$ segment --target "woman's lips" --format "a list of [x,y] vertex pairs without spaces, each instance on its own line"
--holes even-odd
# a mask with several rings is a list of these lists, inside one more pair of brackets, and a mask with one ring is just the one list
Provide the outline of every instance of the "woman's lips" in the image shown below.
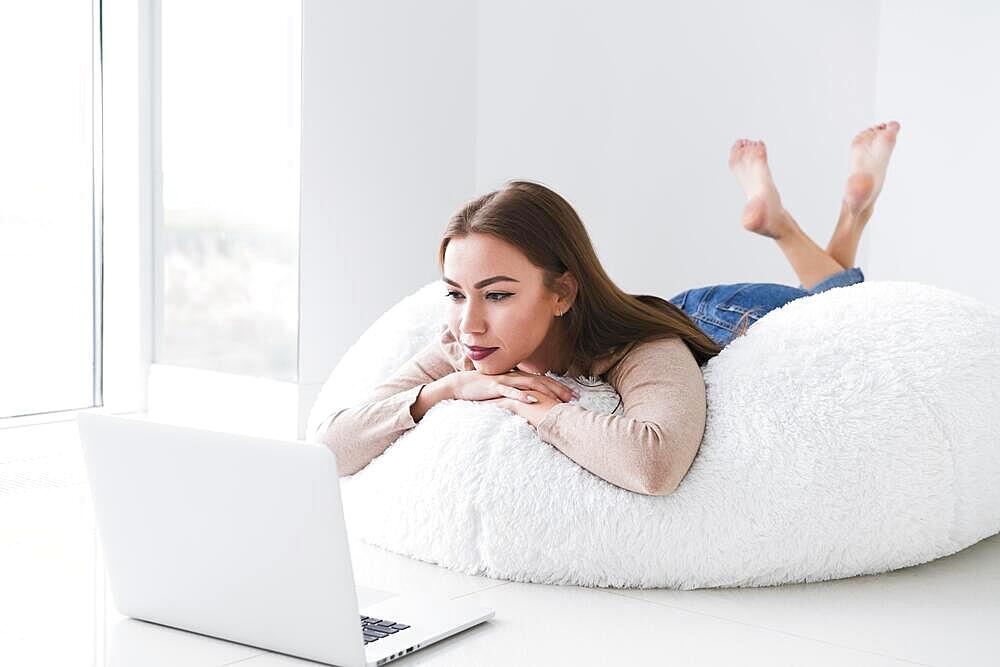
[[467,346],[467,349],[469,357],[474,360],[480,360],[488,356],[497,350],[499,348],[487,348],[475,349]]

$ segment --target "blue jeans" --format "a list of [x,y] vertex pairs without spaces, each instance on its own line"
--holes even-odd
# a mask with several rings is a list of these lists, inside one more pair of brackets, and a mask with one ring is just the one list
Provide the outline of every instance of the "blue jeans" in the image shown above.
[[669,299],[671,303],[683,310],[701,330],[723,347],[733,340],[741,330],[750,326],[770,311],[780,307],[796,299],[836,288],[863,282],[864,276],[860,268],[853,267],[834,274],[809,289],[771,283],[741,283],[705,286],[687,290]]

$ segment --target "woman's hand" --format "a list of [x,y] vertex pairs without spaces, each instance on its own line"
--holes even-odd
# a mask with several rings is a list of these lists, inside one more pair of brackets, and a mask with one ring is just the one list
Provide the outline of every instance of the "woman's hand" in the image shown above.
[[506,398],[529,404],[533,403],[532,397],[539,402],[545,396],[556,402],[568,402],[576,396],[574,391],[556,380],[544,375],[535,375],[521,371],[513,370],[505,374],[489,375],[476,370],[457,371],[447,376],[450,387],[450,393],[453,398],[462,400],[485,401],[498,398]]
[[538,403],[529,403],[504,397],[489,399],[481,402],[500,406],[526,419],[536,429],[551,409],[555,406],[564,402],[542,393],[529,391],[528,394],[538,397]]
[[487,375],[475,370],[469,371],[458,371],[448,376],[451,383],[451,394],[455,399],[473,400],[500,406],[520,415],[537,428],[552,407],[579,397],[576,392],[556,380],[544,375],[536,375],[516,370],[500,375]]

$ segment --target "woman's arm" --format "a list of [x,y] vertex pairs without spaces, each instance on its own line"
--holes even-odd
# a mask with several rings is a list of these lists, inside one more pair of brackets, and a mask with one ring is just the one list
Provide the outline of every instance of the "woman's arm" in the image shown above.
[[432,341],[388,379],[379,385],[359,404],[339,411],[328,420],[325,429],[320,431],[318,439],[335,453],[340,476],[351,475],[364,468],[373,459],[379,455],[406,431],[413,428],[433,405],[450,397],[450,383],[446,378],[456,369],[437,341]]
[[706,391],[702,374],[692,353],[680,339],[671,338],[641,343],[633,348],[610,372],[609,380],[621,396],[624,408],[623,415],[603,414],[571,404],[562,404],[552,407],[537,427],[540,438],[556,447],[580,465],[613,484],[632,491],[649,495],[666,495],[674,491],[685,475],[700,448],[707,414]]
[[410,410],[414,423],[419,422],[430,408],[443,400],[455,398],[450,380],[454,374],[450,374],[423,386]]

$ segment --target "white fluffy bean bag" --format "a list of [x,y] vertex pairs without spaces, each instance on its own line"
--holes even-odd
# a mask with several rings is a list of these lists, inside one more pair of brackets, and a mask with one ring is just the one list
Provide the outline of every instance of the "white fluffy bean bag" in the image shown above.
[[[671,496],[647,496],[623,490],[594,475],[539,438],[529,422],[498,406],[459,400],[442,401],[362,471],[341,480],[348,525],[368,543],[463,572],[517,581],[591,586],[692,588],[765,585],[834,579],[901,568],[949,555],[1000,531],[1000,310],[961,294],[914,282],[866,282],[798,299],[766,315],[703,367],[708,403],[706,432],[698,455],[680,487]],[[439,283],[432,283],[406,298],[377,320],[345,355],[322,390],[309,418],[310,440],[319,421],[341,407],[353,405],[434,337],[441,328]],[[560,377],[581,390],[581,405],[608,413],[617,405],[617,395],[609,385],[594,390]]]

